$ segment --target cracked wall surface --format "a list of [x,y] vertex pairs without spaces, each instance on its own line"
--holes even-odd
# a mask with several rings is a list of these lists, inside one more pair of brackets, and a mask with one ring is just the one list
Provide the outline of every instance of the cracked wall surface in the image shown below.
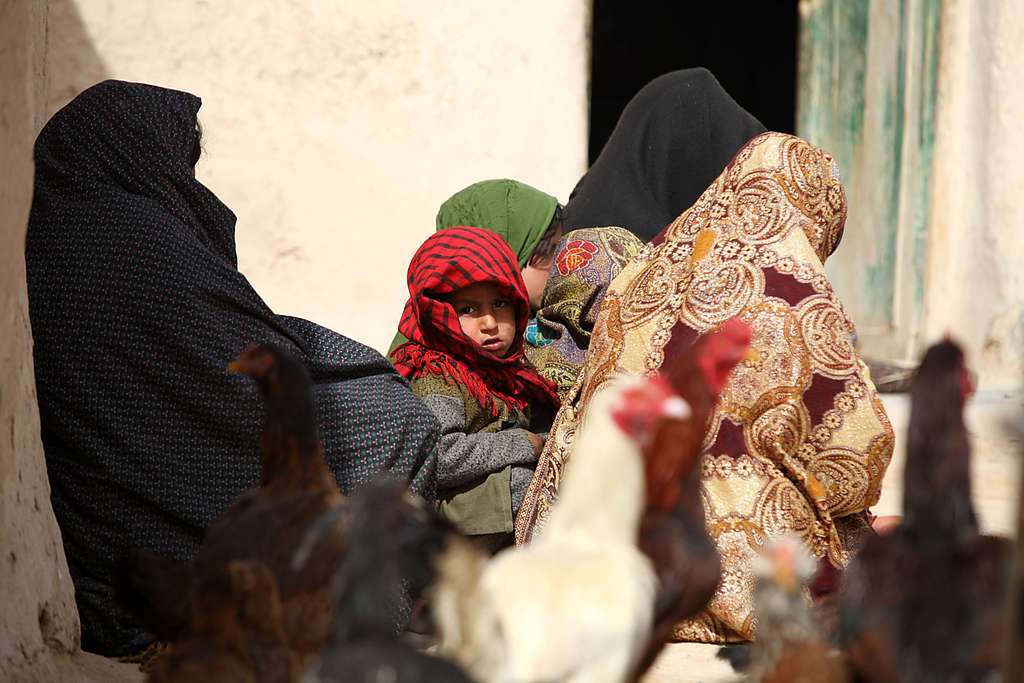
[[40,439],[33,370],[24,259],[25,228],[32,197],[32,143],[44,116],[46,3],[0,0],[0,92],[4,93],[0,113],[0,149],[4,152],[0,169],[0,253],[4,256],[0,273],[0,310],[4,340],[0,358],[0,583],[3,593],[0,623],[0,676],[4,681],[60,679],[54,656],[71,654],[79,648],[79,622],[59,531],[49,501],[49,487]]
[[61,537],[50,503],[50,490],[40,437],[25,276],[24,241],[32,194],[33,173],[32,144],[45,118],[47,11],[46,0],[0,0],[0,331],[0,554],[0,681],[7,683],[43,683],[93,681],[109,683],[143,680],[136,666],[118,663],[81,651],[79,620]]

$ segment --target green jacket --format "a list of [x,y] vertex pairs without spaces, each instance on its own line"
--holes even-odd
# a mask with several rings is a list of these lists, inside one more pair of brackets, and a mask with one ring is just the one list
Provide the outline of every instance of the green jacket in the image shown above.
[[511,409],[500,400],[498,415],[494,416],[484,410],[462,385],[447,383],[437,375],[421,375],[411,382],[412,390],[434,414],[441,424],[441,436],[438,443],[437,483],[439,508],[442,514],[468,535],[504,534],[512,532],[515,516],[528,488],[537,459],[527,430],[531,427],[530,409]]

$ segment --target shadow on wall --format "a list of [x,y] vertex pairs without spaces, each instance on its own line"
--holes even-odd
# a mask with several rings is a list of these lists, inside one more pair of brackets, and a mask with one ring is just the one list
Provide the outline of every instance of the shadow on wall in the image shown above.
[[49,5],[47,37],[47,57],[48,89],[46,103],[46,120],[79,93],[94,84],[110,77],[107,66],[93,44],[92,38],[87,31],[75,0],[50,0]]

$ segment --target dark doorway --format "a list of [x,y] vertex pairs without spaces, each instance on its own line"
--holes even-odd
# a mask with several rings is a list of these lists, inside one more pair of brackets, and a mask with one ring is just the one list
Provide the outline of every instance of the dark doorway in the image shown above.
[[655,77],[672,70],[700,66],[708,68],[738,103],[754,115],[770,130],[793,133],[795,122],[798,31],[797,0],[747,0],[736,2],[640,2],[625,0],[593,0],[593,23],[589,159],[593,162],[611,133],[623,108],[640,88]]

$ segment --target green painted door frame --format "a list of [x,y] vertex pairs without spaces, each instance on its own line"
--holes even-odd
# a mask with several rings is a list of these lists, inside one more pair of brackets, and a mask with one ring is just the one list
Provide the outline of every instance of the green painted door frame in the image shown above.
[[865,355],[898,361],[914,357],[920,348],[923,319],[925,264],[936,97],[937,49],[941,0],[802,0],[801,12],[797,133],[836,156],[847,192],[849,211],[843,242],[827,266],[834,287],[856,324]]

